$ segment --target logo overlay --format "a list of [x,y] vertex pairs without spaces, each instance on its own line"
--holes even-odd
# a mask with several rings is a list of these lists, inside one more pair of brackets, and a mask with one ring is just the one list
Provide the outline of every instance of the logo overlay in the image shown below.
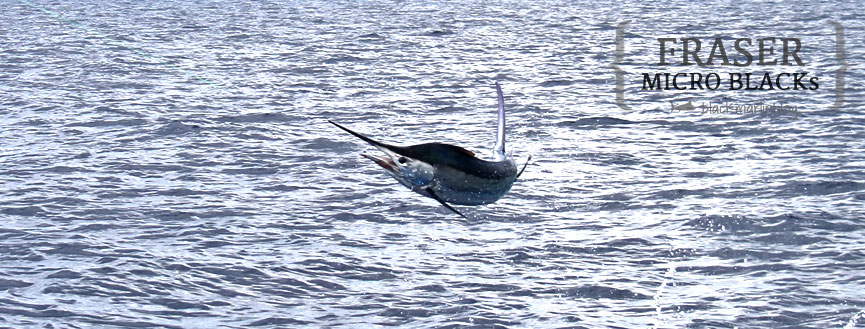
[[[637,91],[680,91],[692,94],[710,91],[721,91],[724,99],[715,101],[676,103],[669,101],[671,112],[698,111],[702,113],[760,113],[773,115],[784,114],[798,115],[800,106],[785,104],[779,101],[732,101],[729,96],[748,91],[748,97],[763,92],[773,96],[784,95],[796,97],[813,95],[822,89],[835,93],[834,109],[844,105],[844,76],[848,67],[845,56],[843,27],[837,22],[829,21],[835,32],[835,60],[840,67],[833,72],[822,72],[835,80],[834,86],[822,83],[823,77],[807,70],[808,59],[804,51],[803,39],[781,34],[755,38],[726,36],[707,38],[688,36],[679,38],[665,37],[652,38],[650,43],[652,63],[647,63],[635,73],[627,74],[620,66],[625,62],[625,29],[631,22],[625,21],[618,24],[616,31],[616,55],[612,66],[616,76],[616,105],[623,109],[630,110],[625,100],[625,81],[641,86]],[[819,48],[809,44],[811,50]],[[647,71],[645,65],[651,66]]]

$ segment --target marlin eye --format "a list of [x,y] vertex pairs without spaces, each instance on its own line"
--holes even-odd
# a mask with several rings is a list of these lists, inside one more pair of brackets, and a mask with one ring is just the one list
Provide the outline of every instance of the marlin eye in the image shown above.
[[401,164],[405,164],[407,161],[408,160],[404,157],[400,157],[398,160],[399,163]]

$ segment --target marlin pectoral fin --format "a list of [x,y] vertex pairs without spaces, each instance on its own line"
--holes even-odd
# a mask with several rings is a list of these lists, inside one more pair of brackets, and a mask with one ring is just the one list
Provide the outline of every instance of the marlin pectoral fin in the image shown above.
[[431,197],[437,201],[445,207],[450,210],[464,218],[468,218],[467,217],[455,209],[437,196],[433,190],[433,189],[429,187],[425,189]]
[[526,162],[522,168],[517,175],[515,179],[515,180],[518,179],[526,168],[529,162],[532,158],[530,154],[527,159]]

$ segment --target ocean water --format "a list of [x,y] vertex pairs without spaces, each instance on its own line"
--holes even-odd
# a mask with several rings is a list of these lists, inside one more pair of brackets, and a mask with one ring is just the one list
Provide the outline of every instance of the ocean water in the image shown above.
[[[865,96],[863,92],[863,13],[860,2],[799,2],[705,4],[686,1],[646,4],[543,2],[199,1],[193,2],[0,0],[0,327],[7,328],[747,328],[865,328]],[[464,219],[399,185],[360,153],[377,151],[326,123],[328,118],[388,143],[407,144],[436,141],[460,145],[486,156],[495,141],[495,81],[503,86],[508,116],[508,144],[520,165],[532,154],[528,169],[505,197],[492,205],[458,208],[469,217]],[[803,67],[659,67],[657,38],[721,38],[731,45],[735,38],[800,37]],[[805,72],[819,79],[820,89],[808,91],[642,91],[641,72],[761,72]],[[796,107],[796,112],[705,112],[702,104],[782,104]],[[622,104],[616,102],[616,67],[624,73]],[[616,30],[622,25],[622,60],[616,61]],[[689,101],[696,109],[670,110]]]

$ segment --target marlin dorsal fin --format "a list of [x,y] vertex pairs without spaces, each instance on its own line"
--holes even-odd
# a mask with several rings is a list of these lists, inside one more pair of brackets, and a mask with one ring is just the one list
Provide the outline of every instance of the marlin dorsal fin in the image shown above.
[[454,150],[467,156],[471,157],[475,157],[475,154],[472,152],[462,147],[453,145],[447,145],[449,146]]

